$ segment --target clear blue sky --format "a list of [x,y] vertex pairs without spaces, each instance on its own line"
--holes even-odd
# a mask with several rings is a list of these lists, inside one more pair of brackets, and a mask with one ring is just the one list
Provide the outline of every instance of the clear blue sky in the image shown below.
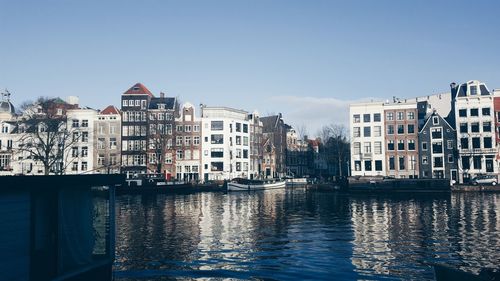
[[16,1],[0,0],[0,88],[7,88],[12,92],[15,105],[37,96],[79,96],[82,104],[97,108],[112,104],[119,105],[120,94],[136,82],[142,82],[157,95],[161,91],[194,104],[222,105],[266,113],[281,112],[290,124],[308,124],[312,134],[323,123],[343,122],[347,119],[346,106],[349,102],[369,97],[385,99],[393,96],[410,97],[448,91],[450,82],[464,82],[473,79],[484,81],[490,89],[500,87],[500,4],[496,1],[295,1],[291,0],[171,1]]

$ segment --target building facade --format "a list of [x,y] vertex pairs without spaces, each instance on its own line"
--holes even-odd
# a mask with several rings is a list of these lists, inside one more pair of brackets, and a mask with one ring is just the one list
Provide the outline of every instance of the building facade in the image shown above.
[[219,180],[225,180],[235,178],[249,178],[249,168],[250,162],[249,151],[250,147],[249,140],[250,136],[248,114],[246,111],[223,107],[213,107],[201,106],[202,140],[202,148],[203,152],[202,159],[202,172],[204,181]]
[[419,173],[420,178],[447,178],[451,180],[458,181],[457,147],[456,144],[456,132],[452,125],[451,125],[441,116],[437,112],[433,112],[426,119],[424,124],[419,132],[419,144],[418,146],[420,150],[419,157],[420,168]]
[[350,122],[351,144],[351,176],[381,176],[386,175],[387,167],[387,162],[385,154],[386,150],[385,137],[386,136],[385,127],[384,104],[381,102],[376,102],[372,103],[360,103],[350,105]]
[[121,101],[122,122],[121,133],[122,144],[121,155],[121,173],[127,174],[127,177],[133,177],[147,172],[147,162],[148,120],[148,109],[150,101],[154,96],[143,84],[137,83],[121,95]]
[[191,103],[185,103],[180,109],[180,115],[175,121],[176,132],[175,136],[176,140],[175,145],[175,179],[187,182],[199,182],[201,179],[201,140],[202,136],[201,129],[201,121],[197,118],[195,108]]
[[280,114],[264,117],[262,117],[261,120],[263,124],[263,137],[268,138],[273,144],[275,151],[276,158],[275,167],[275,171],[273,175],[274,178],[283,178],[286,174],[286,134],[289,126],[285,124],[281,112]]
[[263,138],[263,124],[257,111],[255,111],[248,116],[250,131],[250,179],[257,179],[263,177],[263,170],[262,166],[263,160],[263,148],[262,144]]
[[120,172],[121,146],[121,113],[117,107],[110,105],[98,113],[95,121],[94,130],[94,169],[96,173],[107,174],[114,174]]
[[452,98],[452,104],[457,130],[457,140],[459,156],[459,160],[458,164],[461,182],[465,182],[473,176],[481,174],[498,174],[498,163],[494,163],[497,154],[496,145],[494,105],[494,97],[483,82],[472,80],[460,85],[453,83],[451,84]]

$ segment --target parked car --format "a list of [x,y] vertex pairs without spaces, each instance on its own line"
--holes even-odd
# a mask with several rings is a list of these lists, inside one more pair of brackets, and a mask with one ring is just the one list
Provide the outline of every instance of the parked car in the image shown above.
[[480,185],[488,184],[495,185],[498,183],[498,179],[496,175],[481,175],[474,177],[471,181],[471,183],[474,185],[482,184]]

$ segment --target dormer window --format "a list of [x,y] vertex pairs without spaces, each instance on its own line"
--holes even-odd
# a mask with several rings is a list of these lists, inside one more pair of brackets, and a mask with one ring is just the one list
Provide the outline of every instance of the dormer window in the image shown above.
[[473,85],[475,86],[470,86],[470,95],[477,95],[478,93],[478,91],[477,86]]
[[158,104],[158,109],[165,109],[165,104]]

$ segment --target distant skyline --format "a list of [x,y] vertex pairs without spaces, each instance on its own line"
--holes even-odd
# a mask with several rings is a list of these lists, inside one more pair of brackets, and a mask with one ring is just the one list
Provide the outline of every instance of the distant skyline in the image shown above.
[[499,11],[500,5],[497,1],[297,1],[292,0],[274,1],[245,0],[237,1],[74,1],[70,0],[28,1],[0,1],[0,89],[9,89],[14,105],[39,96],[79,96],[81,104],[100,109],[111,104],[119,107],[120,95],[137,82],[141,82],[156,95],[162,92],[193,104],[221,105],[250,111],[258,110],[262,115],[281,112],[289,125],[308,125],[310,135],[314,135],[322,124],[347,122],[347,105],[353,101],[375,99],[387,100],[395,96],[405,98],[447,92],[451,82],[463,83],[475,79],[486,83],[490,90],[500,88],[499,35],[500,18],[495,13]]

